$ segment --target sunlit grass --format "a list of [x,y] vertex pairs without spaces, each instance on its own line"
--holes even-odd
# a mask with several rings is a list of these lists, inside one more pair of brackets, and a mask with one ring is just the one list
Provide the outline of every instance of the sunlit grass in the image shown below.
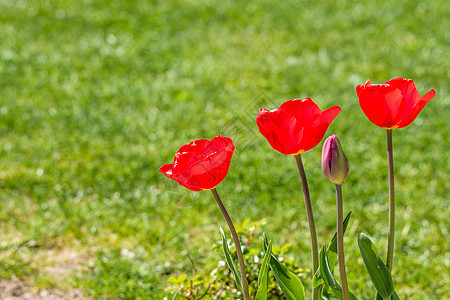
[[[191,263],[185,254],[191,255],[200,271],[223,257],[219,253],[211,252],[209,244],[219,238],[216,224],[224,222],[209,192],[193,193],[178,186],[157,171],[161,164],[171,162],[175,152],[181,145],[198,138],[211,138],[221,133],[234,138],[237,149],[228,176],[218,188],[234,221],[268,219],[265,229],[277,244],[294,243],[292,256],[308,268],[310,263],[307,223],[294,159],[275,152],[257,131],[255,119],[259,107],[275,108],[287,99],[310,97],[323,109],[339,104],[343,109],[327,132],[339,136],[350,163],[351,173],[343,188],[345,210],[353,210],[353,216],[345,239],[348,276],[351,289],[362,298],[372,297],[374,291],[357,249],[356,234],[361,230],[372,236],[383,258],[387,242],[387,167],[384,131],[370,123],[359,108],[354,88],[369,78],[377,84],[395,77],[414,78],[421,95],[433,87],[438,93],[410,127],[394,131],[397,208],[396,253],[394,263],[394,282],[401,299],[439,299],[448,295],[448,257],[446,251],[449,211],[446,201],[450,178],[446,152],[449,147],[447,128],[449,65],[447,1],[396,1],[395,6],[385,1],[135,1],[0,1],[0,278],[19,277],[46,283],[43,263],[36,264],[43,250],[61,239],[83,254],[84,275],[75,273],[52,284],[63,287],[68,283],[95,297],[117,297],[125,299],[161,297],[168,276],[191,272]],[[320,146],[303,154],[320,241],[328,241],[334,232],[335,212],[333,187],[320,171]],[[122,257],[123,249],[133,252],[134,258]],[[31,248],[29,241],[38,241]]]

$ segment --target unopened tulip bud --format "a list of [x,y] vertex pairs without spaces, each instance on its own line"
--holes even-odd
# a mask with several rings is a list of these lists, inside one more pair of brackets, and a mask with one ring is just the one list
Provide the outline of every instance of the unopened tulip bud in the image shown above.
[[341,185],[346,179],[348,175],[349,171],[349,164],[347,159],[344,153],[339,140],[335,135],[331,135],[333,136],[328,137],[324,143],[322,151],[322,157],[321,161],[322,167],[323,172],[327,178],[335,184]]

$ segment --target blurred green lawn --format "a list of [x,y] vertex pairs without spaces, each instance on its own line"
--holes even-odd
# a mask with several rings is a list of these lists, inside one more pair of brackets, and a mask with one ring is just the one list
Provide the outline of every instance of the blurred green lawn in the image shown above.
[[[352,209],[353,215],[345,240],[348,275],[351,289],[364,300],[373,297],[374,290],[357,249],[356,232],[363,231],[372,236],[384,259],[387,242],[387,169],[384,131],[368,121],[359,107],[354,87],[370,78],[373,83],[381,83],[395,77],[414,78],[421,95],[433,88],[438,92],[411,126],[394,131],[397,213],[394,282],[401,299],[442,299],[449,296],[448,199],[449,166],[448,161],[449,47],[450,37],[449,6],[447,1],[370,1],[136,1],[50,1],[0,0],[0,279],[20,278],[34,285],[64,289],[78,288],[91,297],[130,299],[139,298],[162,299],[167,277],[191,272],[190,255],[200,270],[221,259],[220,253],[211,252],[209,244],[219,238],[217,224],[225,224],[210,192],[189,192],[157,171],[161,164],[171,162],[179,146],[199,138],[211,138],[221,133],[233,138],[237,147],[228,176],[218,189],[234,221],[268,219],[264,229],[277,244],[294,243],[293,258],[310,268],[309,236],[299,180],[294,159],[277,153],[258,132],[254,119],[260,107],[274,108],[288,99],[310,97],[323,109],[339,104],[343,109],[326,133],[338,135],[349,160],[352,172],[343,187],[345,211]],[[320,172],[320,145],[303,155],[309,182],[320,243],[331,239],[335,225],[334,187]],[[64,276],[55,276],[45,270],[59,259],[51,251],[72,252],[81,268]],[[123,256],[127,249],[135,256]]]

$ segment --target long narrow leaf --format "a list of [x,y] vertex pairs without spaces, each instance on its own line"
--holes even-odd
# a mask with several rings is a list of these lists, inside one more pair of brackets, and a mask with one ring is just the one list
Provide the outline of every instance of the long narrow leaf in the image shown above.
[[[400,299],[395,291],[394,290],[393,294],[392,294],[390,299],[393,300],[400,300]],[[379,295],[381,294],[377,293],[376,298],[378,300],[383,300],[383,298]]]
[[[282,291],[285,297],[289,300],[305,300],[305,294],[303,285],[300,279],[294,274],[288,270],[285,266],[280,263],[276,257],[272,253],[270,263],[270,267],[274,275],[276,280]],[[264,235],[264,249],[267,253],[269,244],[267,236]]]
[[[336,232],[328,245],[327,250],[327,257],[329,268],[330,269],[332,274],[333,274],[335,266],[337,265],[337,234]],[[320,286],[324,282],[321,273],[320,268],[318,268],[313,278],[313,286],[316,288]],[[343,233],[345,234],[348,225],[352,212],[350,211],[346,216],[343,222]]]
[[329,288],[326,287],[325,284],[322,283],[322,284],[319,289],[319,294],[320,292],[321,299],[328,300],[332,300],[333,298],[332,294],[330,293]]
[[265,300],[267,299],[268,287],[268,273],[272,250],[272,245],[271,240],[265,252],[265,255],[262,262],[260,271],[258,279],[258,290],[256,295],[255,300]]
[[[333,237],[327,249],[327,255],[330,268],[333,273],[334,269],[338,262],[337,249],[337,232],[336,232]],[[346,216],[343,222],[343,234],[345,234],[348,225],[352,212],[350,211]]]
[[223,230],[221,226],[219,224],[219,228],[222,238],[222,242],[223,250],[226,262],[230,269],[234,277],[238,290],[242,292],[242,286],[241,275],[237,268],[233,258],[229,250],[226,238]]
[[[340,299],[343,299],[342,288],[334,277],[329,265],[327,256],[328,256],[325,244],[323,245],[320,252],[320,257],[319,268],[321,272],[324,283],[324,287],[322,291],[322,295],[329,296],[328,294],[330,293]],[[351,300],[357,300],[356,296],[349,290],[349,295]]]
[[314,288],[316,288],[320,287],[324,283],[320,270],[320,268],[319,267],[313,277],[312,284]]
[[389,270],[387,267],[378,255],[374,245],[368,236],[362,233],[360,233],[358,237],[358,243],[363,260],[365,264],[367,270],[372,281],[380,296],[384,299],[391,299],[394,289],[392,278]]
[[[333,237],[328,247],[328,252],[331,251],[337,253],[337,232],[336,232]],[[352,213],[352,211],[350,211],[346,216],[343,222],[343,232],[344,234],[346,230]]]
[[323,245],[320,252],[320,261],[319,266],[321,274],[325,284],[325,286],[330,288],[332,293],[336,296],[342,298],[342,291],[341,287],[337,281],[335,279],[330,269],[328,261],[327,254],[326,246],[324,245]]

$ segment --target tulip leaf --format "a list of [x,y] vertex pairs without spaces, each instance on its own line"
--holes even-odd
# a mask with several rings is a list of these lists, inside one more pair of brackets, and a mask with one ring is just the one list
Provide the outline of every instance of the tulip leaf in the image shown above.
[[323,245],[320,252],[320,258],[319,269],[326,287],[330,287],[333,294],[337,296],[341,295],[342,298],[342,290],[339,284],[335,279],[330,269],[330,267],[328,262],[326,246],[324,245]]
[[223,250],[226,262],[230,269],[232,273],[236,283],[238,290],[242,292],[242,286],[241,275],[237,268],[234,260],[230,252],[224,232],[221,226],[219,224],[219,228],[222,238],[222,242]]
[[[400,300],[400,299],[395,291],[394,290],[393,294],[392,294],[390,299],[393,300]],[[377,293],[376,298],[376,300],[383,300],[383,298],[379,295],[381,294]]]
[[[341,287],[334,277],[328,262],[326,246],[323,245],[320,252],[320,257],[319,266],[320,272],[324,282],[324,286],[322,290],[322,295],[325,296],[325,299],[330,298],[330,293],[340,299],[343,299],[342,289]],[[355,300],[357,299],[353,293],[349,291],[350,299]]]
[[313,277],[312,284],[314,288],[317,288],[322,285],[324,281],[323,280],[320,270],[320,268],[319,267]]
[[327,288],[324,284],[322,284],[319,289],[319,294],[320,292],[321,299],[327,300],[331,300],[333,299],[332,294],[328,291],[331,289]]
[[370,277],[374,285],[382,299],[390,299],[394,291],[393,281],[389,270],[387,267],[378,255],[374,245],[370,238],[363,233],[358,234],[358,243],[363,260]]
[[271,240],[265,252],[265,253],[261,266],[261,267],[258,279],[258,290],[256,295],[255,300],[265,300],[267,299],[268,287],[268,274],[272,251],[272,245]]
[[[331,252],[337,253],[337,232],[336,232],[333,237],[329,245],[328,246],[328,251],[333,251]],[[350,211],[346,216],[343,222],[343,232],[344,234],[346,230],[352,213],[352,211]]]
[[[305,293],[303,285],[300,279],[296,275],[291,272],[282,264],[278,260],[274,254],[272,253],[270,261],[270,267],[278,284],[282,291],[285,297],[289,300],[305,300]],[[269,252],[268,251],[269,244],[267,236],[264,235],[264,248],[265,252]]]
[[[327,248],[327,258],[329,266],[332,274],[337,263],[337,233],[335,233]],[[323,280],[320,269],[319,267],[313,277],[313,286],[316,288],[320,286],[323,282]],[[348,225],[352,212],[350,211],[346,216],[343,222],[343,233],[345,234]]]

